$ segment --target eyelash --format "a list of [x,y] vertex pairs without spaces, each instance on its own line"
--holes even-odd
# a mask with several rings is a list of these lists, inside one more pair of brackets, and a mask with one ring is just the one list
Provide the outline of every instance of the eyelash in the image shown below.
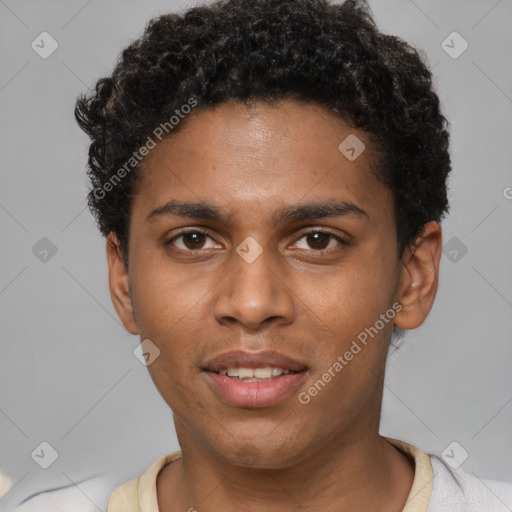
[[[308,231],[302,232],[299,238],[294,242],[296,243],[305,237],[311,234],[322,233],[320,234],[328,235],[338,241],[341,245],[346,246],[352,245],[350,243],[332,232],[324,228],[312,229]],[[186,229],[186,228],[180,230],[178,234],[175,235],[164,244],[167,245],[172,245],[174,241],[187,234],[195,233],[199,233],[213,240],[209,233],[199,228],[194,228]],[[306,252],[321,253],[330,252],[334,249],[310,249]],[[194,250],[186,249],[178,249],[176,250],[193,254],[204,252],[203,249]]]

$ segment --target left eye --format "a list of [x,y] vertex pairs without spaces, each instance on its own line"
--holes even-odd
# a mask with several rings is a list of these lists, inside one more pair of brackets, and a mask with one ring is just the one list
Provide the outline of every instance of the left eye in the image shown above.
[[308,247],[303,245],[309,245],[309,249],[318,250],[324,250],[332,248],[334,241],[334,246],[336,243],[344,245],[347,245],[347,243],[339,237],[329,232],[319,231],[312,231],[303,235],[296,244],[296,245],[301,243],[301,239],[306,241],[302,243],[303,246],[297,248],[302,249],[308,249]]

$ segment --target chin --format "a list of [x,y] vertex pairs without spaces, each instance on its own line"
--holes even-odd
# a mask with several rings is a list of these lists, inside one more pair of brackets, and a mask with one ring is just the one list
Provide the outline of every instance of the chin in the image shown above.
[[281,441],[279,444],[271,444],[267,441],[259,440],[261,442],[255,441],[247,441],[242,442],[236,447],[232,442],[226,451],[217,449],[218,453],[232,464],[246,468],[259,469],[281,469],[289,466],[294,463],[289,454],[297,454],[298,447],[283,445]]

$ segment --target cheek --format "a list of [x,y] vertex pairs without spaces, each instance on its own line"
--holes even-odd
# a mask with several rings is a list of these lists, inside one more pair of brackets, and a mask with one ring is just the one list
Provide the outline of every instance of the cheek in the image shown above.
[[142,256],[137,261],[144,261],[140,269],[134,264],[133,275],[132,296],[137,325],[142,336],[160,338],[165,342],[168,336],[179,340],[177,333],[182,332],[189,325],[197,322],[202,307],[204,307],[203,300],[208,291],[208,283],[198,275],[191,274],[189,270],[184,271],[178,267],[172,267],[162,258],[147,259]]
[[188,381],[197,371],[195,365],[200,337],[200,331],[207,309],[204,286],[200,280],[192,279],[183,272],[170,272],[165,265],[147,265],[143,273],[134,271],[135,277],[132,290],[135,317],[141,340],[148,339],[155,344],[159,352],[158,358],[148,366],[148,370],[156,386],[167,401],[171,401],[183,392],[184,387],[189,387]]
[[391,307],[395,274],[390,262],[372,252],[367,257],[359,252],[358,260],[321,280],[310,281],[305,310],[314,310],[318,325],[322,326],[326,336],[318,339],[318,361],[304,391],[303,402],[308,402],[307,408],[311,407],[312,417],[332,417],[332,424],[336,424],[336,418],[346,418],[347,423],[370,404],[374,405],[378,400],[389,341],[392,333],[395,312]]
[[[334,348],[338,351],[342,350],[365,329],[370,328],[379,320],[381,314],[386,314],[391,305],[395,284],[395,271],[387,261],[375,255],[366,257],[360,252],[353,260],[332,271],[314,276],[300,276],[300,302],[304,305],[303,314],[307,322],[313,322],[331,342],[324,345],[327,349]],[[385,336],[392,328],[392,321],[387,320],[384,325],[378,324],[379,329]]]

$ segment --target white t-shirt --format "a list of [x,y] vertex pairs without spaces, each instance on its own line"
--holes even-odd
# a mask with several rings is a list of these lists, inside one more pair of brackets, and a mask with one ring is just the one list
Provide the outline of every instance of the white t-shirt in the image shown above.
[[[412,487],[406,504],[402,512],[512,512],[512,483],[501,482],[480,478],[461,469],[453,470],[441,459],[434,455],[428,455],[414,446],[399,440],[387,438],[392,444],[413,457],[415,462],[415,473]],[[156,489],[156,480],[160,471],[165,465],[181,458],[181,450],[160,458],[154,463],[138,478],[125,483],[113,491],[104,480],[97,478],[69,488],[39,494],[16,508],[14,512],[98,512],[98,510],[109,512],[159,512]]]

